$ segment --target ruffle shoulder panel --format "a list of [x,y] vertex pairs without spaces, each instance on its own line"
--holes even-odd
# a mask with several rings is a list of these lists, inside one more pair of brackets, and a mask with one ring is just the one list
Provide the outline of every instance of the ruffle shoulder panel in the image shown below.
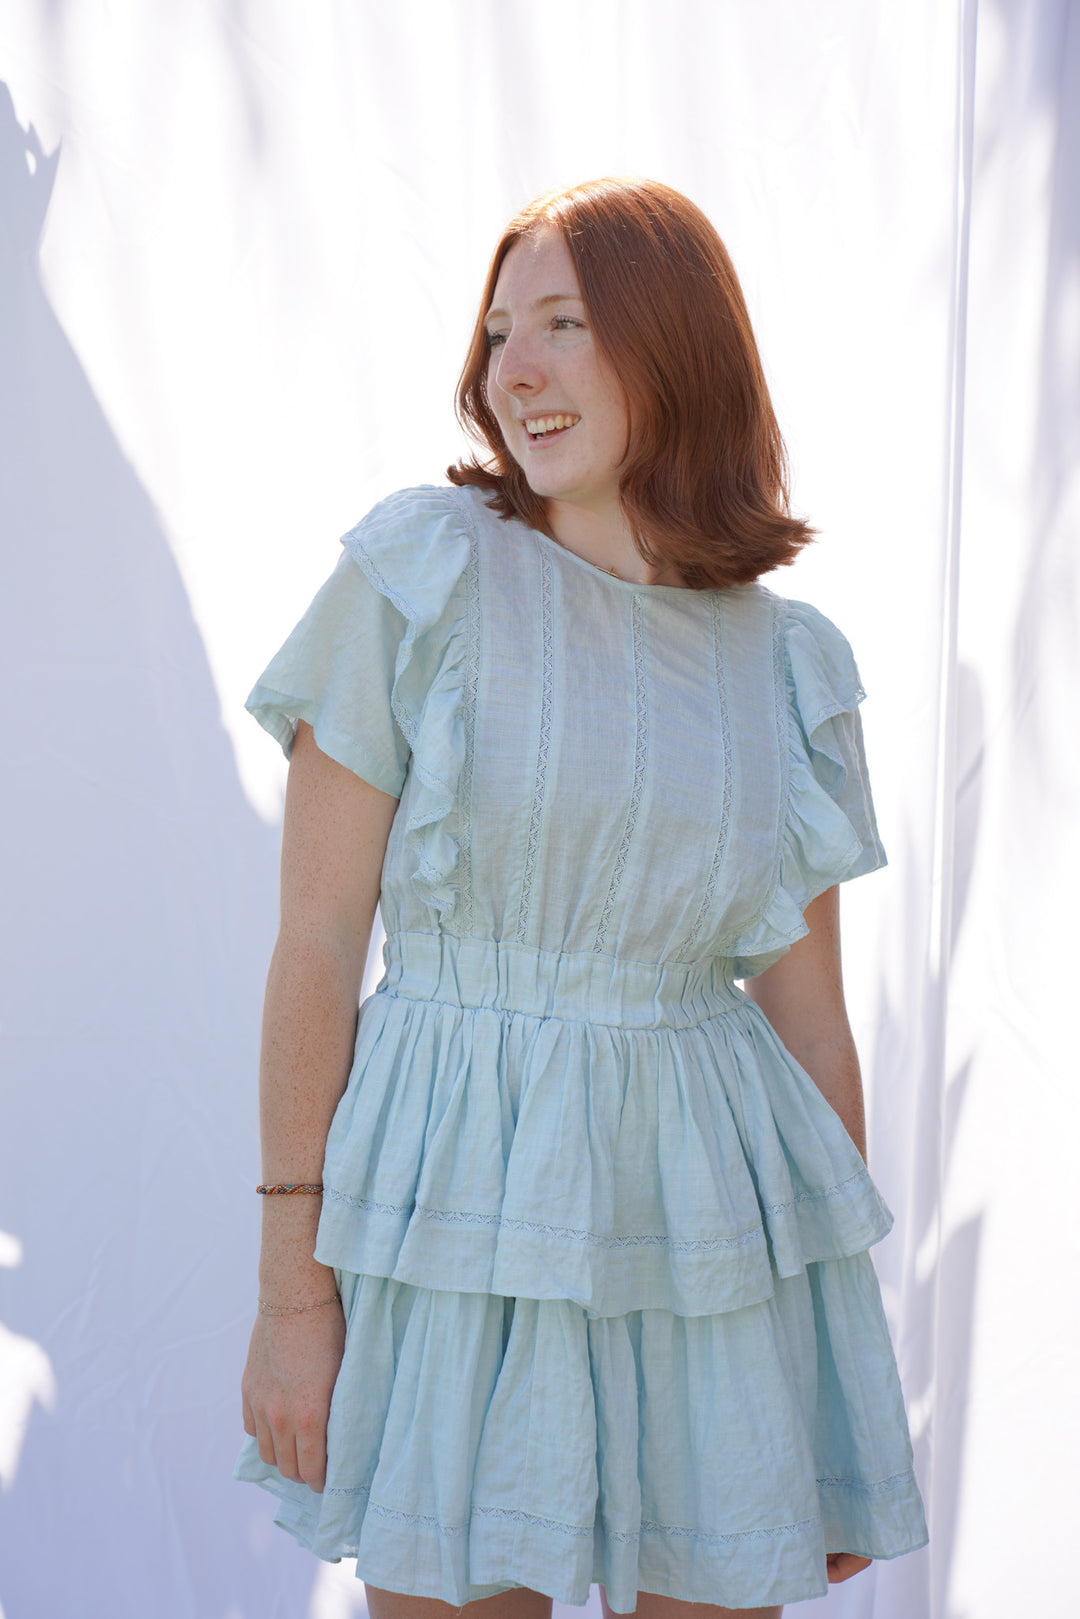
[[466,595],[470,543],[465,510],[455,489],[421,486],[402,490],[379,502],[341,541],[345,549],[336,569],[250,693],[245,706],[290,755],[298,718],[311,723],[319,748],[382,790],[401,798],[410,777],[404,839],[415,858],[412,887],[440,917],[454,906],[453,874],[457,859],[454,809],[464,755],[463,692],[467,654]]
[[827,617],[807,602],[782,600],[782,644],[785,704],[782,718],[787,754],[787,793],[777,878],[766,908],[725,950],[736,959],[736,977],[747,978],[763,972],[809,931],[802,915],[810,902],[833,885],[873,871],[888,863],[878,831],[867,768],[859,706],[866,696],[849,642]]
[[405,841],[417,860],[411,883],[418,896],[443,919],[452,911],[457,895],[452,878],[457,864],[456,802],[464,755],[464,692],[467,658],[466,590],[470,561],[470,532],[463,503],[457,490],[427,485],[401,491],[379,503],[342,541],[378,592],[405,618],[406,628],[397,650],[391,699],[394,716],[411,749],[414,786],[407,810]]

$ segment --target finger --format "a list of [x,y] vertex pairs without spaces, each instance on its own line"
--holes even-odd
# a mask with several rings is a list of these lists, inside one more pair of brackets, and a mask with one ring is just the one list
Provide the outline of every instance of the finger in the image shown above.
[[291,1429],[276,1434],[274,1440],[278,1471],[284,1477],[293,1482],[303,1482],[297,1462],[295,1435]]
[[245,1432],[252,1437],[257,1436],[257,1427],[253,1410],[246,1394],[242,1394],[243,1427]]
[[321,1427],[297,1434],[297,1458],[301,1480],[317,1493],[323,1493],[325,1488],[327,1460],[325,1421]]
[[256,1415],[256,1433],[258,1454],[261,1460],[268,1466],[276,1466],[276,1455],[272,1431],[265,1419]]

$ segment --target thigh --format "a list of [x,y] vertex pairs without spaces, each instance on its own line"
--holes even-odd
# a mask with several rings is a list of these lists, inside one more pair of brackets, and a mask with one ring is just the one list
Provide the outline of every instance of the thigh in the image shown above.
[[438,1599],[392,1592],[364,1583],[369,1619],[459,1619],[523,1619],[552,1619],[552,1598],[529,1588],[518,1587],[458,1606]]
[[[683,1601],[639,1591],[635,1611],[637,1619],[781,1619],[782,1606],[775,1606],[733,1609],[720,1605]],[[605,1619],[621,1619],[613,1614],[607,1603],[606,1591],[602,1585],[600,1591]]]

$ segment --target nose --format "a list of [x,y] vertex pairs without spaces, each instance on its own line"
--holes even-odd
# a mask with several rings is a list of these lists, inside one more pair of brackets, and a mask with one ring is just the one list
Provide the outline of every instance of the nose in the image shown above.
[[526,333],[511,330],[503,344],[498,347],[494,381],[501,391],[509,395],[526,395],[543,388],[544,375],[535,346]]

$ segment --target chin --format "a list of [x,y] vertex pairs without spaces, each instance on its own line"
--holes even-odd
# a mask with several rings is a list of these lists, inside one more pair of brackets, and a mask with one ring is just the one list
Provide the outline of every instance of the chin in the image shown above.
[[521,467],[522,472],[531,491],[539,498],[568,498],[555,480],[541,476],[531,475],[528,469]]
[[553,499],[576,504],[590,504],[593,498],[589,490],[585,489],[575,482],[560,478],[553,472],[545,473],[544,469],[533,469],[532,474],[528,469],[522,468],[531,490],[540,498]]
[[527,481],[532,492],[540,498],[545,499],[570,499],[570,495],[549,480],[528,478],[526,473]]

